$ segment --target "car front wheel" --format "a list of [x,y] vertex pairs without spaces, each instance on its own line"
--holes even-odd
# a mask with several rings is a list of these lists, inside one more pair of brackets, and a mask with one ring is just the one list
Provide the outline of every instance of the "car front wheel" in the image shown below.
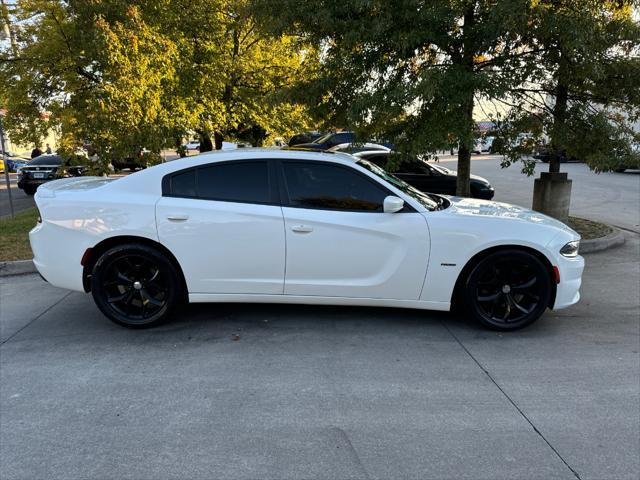
[[508,331],[520,329],[536,321],[544,312],[549,304],[552,292],[551,278],[547,269],[540,259],[528,252],[517,250],[506,250],[492,253],[480,261],[473,269],[467,279],[465,287],[465,303],[472,315],[483,325],[493,330]]
[[93,269],[91,281],[92,295],[97,306],[109,319],[122,326],[133,328],[146,328],[155,326],[166,320],[180,297],[181,286],[176,268],[170,260],[160,252],[148,246],[139,244],[128,244],[114,247],[105,252],[97,261]]

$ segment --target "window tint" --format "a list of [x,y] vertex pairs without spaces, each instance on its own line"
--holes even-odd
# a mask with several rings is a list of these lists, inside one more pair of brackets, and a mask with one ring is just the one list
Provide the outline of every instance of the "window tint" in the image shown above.
[[398,173],[421,174],[430,175],[430,170],[423,163],[416,159],[406,160],[401,163],[398,169]]
[[369,155],[362,158],[364,158],[374,164],[382,168],[386,167],[387,160],[388,158],[386,154],[382,155]]
[[45,166],[61,165],[62,161],[61,157],[57,155],[42,155],[30,161],[30,165],[47,165]]
[[225,163],[198,169],[198,197],[205,199],[252,203],[269,203],[271,199],[268,174],[268,167],[266,162],[239,162],[237,163]]
[[196,197],[196,170],[194,169],[171,176],[171,185],[170,190],[172,195],[177,196],[192,197]]
[[353,143],[355,140],[355,135],[351,132],[341,132],[333,135],[329,141],[330,145],[338,145],[344,143]]
[[388,195],[387,191],[362,175],[348,168],[327,164],[321,164],[305,162],[295,163],[284,163],[284,170],[290,202],[291,206],[322,209],[331,209],[353,211],[383,211],[383,199]]

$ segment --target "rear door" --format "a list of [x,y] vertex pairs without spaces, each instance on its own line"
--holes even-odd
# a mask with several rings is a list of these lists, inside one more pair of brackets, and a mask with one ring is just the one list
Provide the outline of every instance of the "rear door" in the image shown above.
[[382,213],[383,198],[393,194],[377,181],[352,167],[337,163],[307,161],[282,161],[283,209],[285,224],[287,251],[285,286],[285,295],[400,299],[415,300],[419,298],[425,276],[429,254],[429,233],[425,218],[408,206],[403,211],[395,213]]
[[165,177],[163,181],[163,196],[156,206],[156,220],[160,242],[173,252],[182,267],[190,293],[283,294],[285,258],[284,221],[279,201],[276,179],[271,163],[265,160],[239,160],[241,161],[218,162],[177,172]]

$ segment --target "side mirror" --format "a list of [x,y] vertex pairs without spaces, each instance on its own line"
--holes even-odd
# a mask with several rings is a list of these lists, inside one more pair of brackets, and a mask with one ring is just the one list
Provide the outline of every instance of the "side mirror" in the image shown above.
[[385,197],[383,204],[383,209],[384,213],[395,213],[403,209],[404,205],[404,200],[396,196],[390,196]]

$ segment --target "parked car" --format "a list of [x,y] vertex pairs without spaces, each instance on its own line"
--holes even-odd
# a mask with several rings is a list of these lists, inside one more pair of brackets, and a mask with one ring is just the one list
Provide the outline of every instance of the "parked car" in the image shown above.
[[200,141],[198,140],[192,140],[185,144],[184,147],[187,151],[199,151],[200,147]]
[[17,158],[8,158],[4,161],[7,165],[9,173],[17,173],[20,168],[28,166],[30,163],[30,161],[25,159]]
[[486,153],[492,153],[492,146],[494,141],[494,137],[488,136],[490,137],[483,137],[477,140],[474,146],[473,153],[479,154]]
[[[28,165],[30,159],[26,157],[10,151],[6,151],[4,155],[4,162],[3,167],[0,167],[0,173],[4,173],[4,165],[8,168],[8,173],[16,173],[18,168]],[[0,161],[2,161],[1,157]]]
[[151,327],[174,316],[179,302],[246,302],[357,305],[449,310],[453,304],[467,308],[471,316],[489,328],[512,331],[536,321],[547,308],[560,309],[578,302],[584,261],[578,254],[580,236],[560,221],[518,206],[466,198],[448,198],[419,191],[370,162],[350,155],[288,150],[240,150],[200,155],[155,166],[125,178],[67,178],[41,186],[35,197],[41,220],[29,234],[36,268],[54,286],[91,293],[99,309],[114,322],[127,327]]
[[144,148],[140,148],[137,152],[125,158],[117,158],[111,160],[111,165],[115,171],[120,171],[126,169],[128,169],[133,172],[134,171],[147,168],[149,166],[147,154],[151,153],[148,149]]
[[[425,192],[452,195],[456,195],[457,172],[442,166],[431,163],[417,157],[412,157],[411,159],[403,161],[398,172],[394,172],[394,175],[421,191]],[[470,184],[472,198],[479,198],[489,200],[493,198],[495,191],[488,180],[479,176],[471,175]],[[371,151],[364,151],[354,154],[356,157],[365,159],[382,168],[386,166],[391,152]]]
[[342,131],[344,132],[328,133],[319,137],[312,142],[299,144],[295,145],[294,148],[318,150],[326,150],[337,145],[348,143],[355,143],[356,141],[355,133],[350,131]]
[[[549,163],[553,156],[553,152],[550,150],[545,148],[540,150],[533,155],[533,158],[541,161],[545,163]],[[577,158],[572,156],[568,156],[566,152],[562,152],[560,159],[560,163],[578,163],[582,161]]]
[[48,155],[45,154],[37,157],[30,161],[29,165],[19,169],[17,186],[21,189],[28,195],[34,195],[38,187],[43,184],[50,181],[67,177],[74,177],[83,175],[86,166],[72,166],[59,155],[52,154]]
[[354,143],[346,143],[337,145],[328,149],[327,151],[332,152],[338,152],[349,153],[351,154],[366,151],[380,151],[389,152],[391,149],[383,145],[372,143],[367,142],[362,144]]
[[288,146],[291,147],[312,142],[324,135],[320,132],[316,131],[308,131],[292,136],[288,143]]

